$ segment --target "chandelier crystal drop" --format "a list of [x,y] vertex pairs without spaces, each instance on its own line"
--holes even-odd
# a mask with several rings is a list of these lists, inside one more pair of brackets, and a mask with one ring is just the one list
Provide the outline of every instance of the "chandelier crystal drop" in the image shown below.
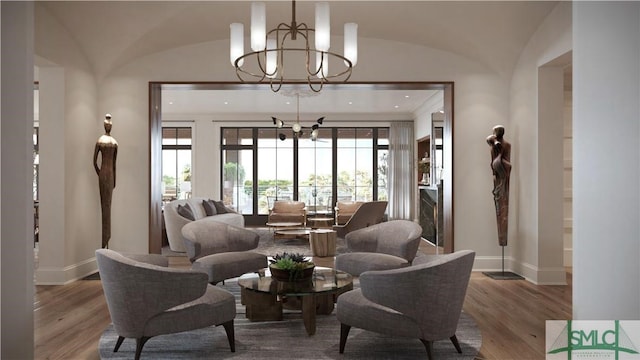
[[[264,2],[254,2],[251,6],[250,53],[244,51],[244,24],[233,22],[230,26],[230,60],[236,71],[237,78],[246,83],[269,83],[272,91],[278,92],[284,83],[306,83],[312,91],[318,92],[322,90],[324,83],[343,83],[348,81],[357,62],[357,31],[358,27],[356,23],[345,23],[344,28],[344,53],[341,55],[330,50],[330,10],[328,2],[315,3],[315,29],[305,24],[296,22],[296,0],[292,4],[292,19],[290,24],[281,23],[275,28],[267,32],[266,27],[266,7]],[[329,73],[329,62],[339,70],[334,73]]]

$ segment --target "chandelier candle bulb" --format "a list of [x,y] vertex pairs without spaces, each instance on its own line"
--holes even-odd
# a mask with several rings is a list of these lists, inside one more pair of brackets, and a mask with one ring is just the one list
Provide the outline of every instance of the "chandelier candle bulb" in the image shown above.
[[[235,61],[244,54],[244,27],[242,23],[231,23],[230,26],[230,60],[232,65],[235,66]],[[240,59],[238,62],[238,66],[242,66],[244,62],[244,59]]]
[[328,51],[330,47],[330,11],[328,2],[320,2],[316,3],[315,10],[315,46],[316,50],[324,51]]
[[266,76],[270,78],[275,78],[277,74],[277,57],[278,53],[276,50],[276,46],[277,44],[275,39],[267,39],[267,50],[274,50],[272,51],[267,51],[266,56]]
[[253,2],[251,6],[251,48],[255,51],[261,51],[265,49],[266,45],[266,10],[264,2]]
[[[357,35],[358,25],[355,23],[345,23],[344,28],[344,56],[350,61],[352,66],[355,66],[357,62],[358,51],[357,46]],[[345,65],[348,66],[348,64],[345,60]]]

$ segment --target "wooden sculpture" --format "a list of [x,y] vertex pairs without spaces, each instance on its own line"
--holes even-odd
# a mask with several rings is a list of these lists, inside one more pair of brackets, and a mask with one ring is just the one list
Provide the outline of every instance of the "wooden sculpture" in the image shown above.
[[[116,184],[116,163],[118,143],[110,134],[112,126],[111,115],[106,113],[104,122],[104,126],[106,133],[99,138],[95,146],[94,155],[94,167],[98,176],[102,216],[102,248],[108,248],[108,243],[111,237],[111,210],[112,194]],[[101,154],[100,162],[98,164],[98,155]]]
[[498,238],[500,246],[506,246],[508,241],[508,223],[509,201],[509,183],[511,167],[510,156],[511,145],[504,139],[504,126],[498,125],[493,128],[493,134],[487,137],[486,141],[491,148],[491,167],[493,174],[493,181],[494,187],[492,192],[494,197],[496,213],[498,233]]

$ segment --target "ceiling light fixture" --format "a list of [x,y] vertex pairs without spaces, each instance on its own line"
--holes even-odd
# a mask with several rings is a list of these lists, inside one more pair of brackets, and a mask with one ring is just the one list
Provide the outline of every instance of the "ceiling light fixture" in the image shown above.
[[[291,125],[291,128],[293,132],[293,136],[296,138],[303,136],[304,132],[303,130],[304,128],[300,123],[299,98],[300,94],[296,92],[297,108],[296,122]],[[311,129],[310,138],[312,141],[316,141],[318,137],[319,133],[319,125],[322,125],[325,117],[321,117],[316,120],[316,124],[312,125],[310,129]],[[274,125],[278,128],[282,128],[286,126],[286,123],[281,119],[271,116]],[[288,137],[283,133],[279,133],[278,136],[280,140],[284,141]]]
[[[266,28],[266,11],[264,2],[253,2],[251,8],[251,52],[244,52],[244,26],[240,23],[231,23],[230,28],[230,61],[235,68],[238,78],[243,82],[256,83],[269,82],[272,90],[277,93],[285,82],[306,83],[315,92],[320,92],[325,82],[347,82],[357,61],[357,23],[348,23],[344,24],[344,56],[330,51],[330,12],[328,2],[315,3],[315,29],[309,27],[304,23],[296,23],[296,4],[295,0],[292,3],[292,19],[290,24],[282,23],[267,33]],[[331,74],[329,68],[329,58],[337,58],[344,66],[341,71]],[[304,61],[299,57],[300,64],[285,63],[286,58],[290,58],[295,53],[304,53]],[[311,46],[311,41],[315,41],[315,46]]]

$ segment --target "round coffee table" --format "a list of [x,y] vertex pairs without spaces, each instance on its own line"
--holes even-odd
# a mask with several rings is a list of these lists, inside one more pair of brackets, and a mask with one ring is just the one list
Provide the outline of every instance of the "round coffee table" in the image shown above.
[[287,229],[298,228],[304,225],[302,224],[304,223],[296,222],[267,222],[266,224],[270,229],[274,229],[274,240],[276,239],[276,235],[279,235],[277,230],[283,229]]
[[242,303],[246,305],[246,317],[251,321],[265,321],[282,320],[282,313],[283,305],[288,308],[298,309],[302,311],[302,318],[308,335],[315,335],[316,325],[316,314],[331,314],[334,308],[334,303],[340,294],[353,289],[353,279],[350,274],[334,269],[316,266],[313,277],[309,281],[293,282],[280,281],[271,277],[268,267],[264,272],[243,275],[238,280],[241,290]]
[[307,223],[312,223],[311,227],[314,228],[331,228],[334,221],[334,217],[309,217],[311,218],[307,218]]
[[289,237],[296,238],[301,238],[308,239],[309,235],[312,230],[313,229],[307,228],[301,228],[295,229],[276,229],[275,234],[285,238]]
[[290,228],[299,227],[303,225],[303,223],[297,222],[267,222],[266,225],[267,226],[271,228],[279,229],[280,228]]

